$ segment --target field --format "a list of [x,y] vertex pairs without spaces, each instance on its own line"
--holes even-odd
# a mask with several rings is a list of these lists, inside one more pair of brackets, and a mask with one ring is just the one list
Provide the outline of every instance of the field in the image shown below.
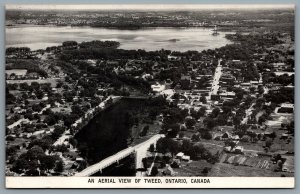
[[283,175],[287,177],[293,177],[294,175],[294,173],[281,172],[275,172],[269,169],[264,169],[251,167],[243,166],[237,166],[229,164],[223,163],[218,163],[216,164],[215,164],[210,172],[209,172],[208,176],[215,177],[279,177]]
[[181,163],[181,167],[179,168],[173,168],[174,171],[176,176],[181,176],[185,177],[192,176],[206,176],[206,174],[202,172],[204,168],[208,168],[209,169],[213,167],[213,165],[209,163],[204,160],[200,160],[198,161],[192,161],[188,163],[184,162]]

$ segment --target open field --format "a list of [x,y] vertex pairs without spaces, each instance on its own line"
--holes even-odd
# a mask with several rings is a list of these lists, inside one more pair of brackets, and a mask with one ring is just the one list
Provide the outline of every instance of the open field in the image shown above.
[[271,170],[267,169],[256,168],[244,166],[237,166],[229,164],[222,163],[218,163],[214,165],[208,176],[215,177],[262,177],[279,177],[282,175],[289,177],[293,177],[294,175],[293,173],[281,172],[275,172]]
[[208,168],[208,169],[212,168],[213,165],[209,163],[204,160],[201,160],[197,161],[192,161],[188,163],[184,162],[181,163],[181,167],[179,168],[175,168],[173,169],[176,175],[177,176],[181,176],[185,177],[192,176],[206,176],[206,174],[202,172],[204,168]]

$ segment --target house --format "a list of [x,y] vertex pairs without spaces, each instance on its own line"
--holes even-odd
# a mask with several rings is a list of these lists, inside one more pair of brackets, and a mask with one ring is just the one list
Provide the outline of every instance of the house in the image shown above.
[[281,139],[288,139],[288,134],[284,133],[281,135]]
[[226,98],[231,99],[235,98],[235,94],[236,96],[235,92],[222,92],[224,93],[220,93],[220,97],[226,99]]
[[235,135],[230,138],[233,140],[239,140],[241,138],[237,135]]
[[182,159],[184,161],[188,161],[186,162],[190,161],[190,156],[184,155],[183,154]]
[[24,78],[27,73],[27,69],[13,69],[9,70],[6,70],[6,73],[7,79],[20,79]]
[[170,55],[168,55],[168,59],[169,61],[173,61],[180,60],[181,57]]
[[230,138],[231,136],[229,132],[225,132],[221,137],[224,139]]
[[179,152],[176,156],[177,159],[183,159],[181,158],[185,155],[184,154],[183,152]]
[[282,171],[287,172],[295,172],[294,165],[294,156],[284,156],[282,157],[286,159],[283,165],[282,166]]
[[163,91],[164,89],[165,91],[165,85],[162,85],[158,83],[151,85],[151,87],[153,91],[153,92],[157,92],[158,93]]
[[294,111],[294,104],[287,103],[283,103],[279,106],[281,107],[277,110],[277,113],[288,113],[292,114]]
[[83,162],[85,160],[83,158],[79,157],[77,157],[75,161],[81,163],[79,162]]
[[243,146],[237,146],[233,148],[231,146],[227,146],[223,148],[225,152],[235,153],[239,154],[243,153],[244,149]]
[[190,161],[190,156],[184,155],[184,153],[183,152],[179,152],[176,156],[176,157],[174,158],[179,159],[183,161]]
[[227,152],[231,152],[231,148],[232,149],[230,146],[226,146],[225,148],[224,146],[224,151]]
[[244,149],[243,146],[236,146],[233,150],[233,152],[238,153],[243,153]]

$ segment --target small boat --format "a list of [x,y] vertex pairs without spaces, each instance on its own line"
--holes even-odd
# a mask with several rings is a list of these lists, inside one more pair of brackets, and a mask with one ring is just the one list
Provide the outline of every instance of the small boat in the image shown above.
[[180,39],[170,39],[167,41],[174,42],[180,41]]

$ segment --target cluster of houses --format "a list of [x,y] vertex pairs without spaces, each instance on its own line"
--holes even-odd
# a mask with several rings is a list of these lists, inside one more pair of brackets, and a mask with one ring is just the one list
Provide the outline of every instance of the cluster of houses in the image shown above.
[[40,77],[38,73],[34,72],[28,72],[28,70],[26,69],[9,69],[11,70],[6,70],[6,71],[5,75],[7,80],[15,80],[32,79],[39,79]]

